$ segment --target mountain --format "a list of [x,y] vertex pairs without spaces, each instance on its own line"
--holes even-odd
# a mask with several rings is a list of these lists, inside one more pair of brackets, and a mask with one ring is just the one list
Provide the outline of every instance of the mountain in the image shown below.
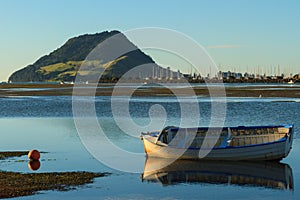
[[[64,45],[47,55],[43,56],[34,63],[23,68],[15,72],[9,77],[9,81],[14,82],[43,82],[66,81],[75,81],[76,74],[81,80],[87,80],[92,77],[98,81],[99,70],[103,72],[102,79],[106,79],[107,81],[120,78],[124,74],[136,66],[149,63],[155,65],[155,64],[151,57],[145,54],[126,38],[123,34],[115,30],[113,31],[107,31],[100,33],[83,35],[69,39]],[[128,47],[133,50],[127,53],[125,53],[116,58],[110,59],[111,55],[109,53]],[[97,46],[102,42],[109,38],[114,38],[107,44],[100,48]],[[84,62],[86,71],[82,70],[78,71],[80,67]],[[98,52],[90,54],[96,48]],[[149,73],[153,70],[149,68]]]

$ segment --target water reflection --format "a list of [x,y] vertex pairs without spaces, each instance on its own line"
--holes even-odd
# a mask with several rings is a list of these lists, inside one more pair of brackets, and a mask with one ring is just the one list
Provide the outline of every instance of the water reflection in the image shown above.
[[159,168],[159,166],[165,166],[169,159],[153,158],[147,158],[145,163],[144,172],[141,177],[143,181],[160,183],[165,186],[183,183],[194,184],[202,183],[219,184],[224,184],[254,187],[263,187],[275,189],[289,190],[293,190],[294,187],[292,170],[288,164],[273,162],[240,162],[218,161],[204,161],[182,160],[177,160],[168,166],[158,170],[153,170]]
[[41,165],[40,161],[38,160],[31,160],[29,161],[28,162],[28,168],[33,171],[35,171],[39,169]]

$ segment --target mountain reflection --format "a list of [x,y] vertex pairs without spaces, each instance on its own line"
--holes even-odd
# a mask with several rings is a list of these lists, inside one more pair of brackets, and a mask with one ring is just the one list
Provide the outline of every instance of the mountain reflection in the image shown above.
[[[161,183],[164,186],[173,185],[182,183],[195,184],[201,183],[220,184],[225,184],[252,187],[263,187],[275,189],[289,190],[293,190],[293,177],[292,170],[288,164],[273,162],[236,162],[224,161],[178,160],[168,165],[166,164],[171,160],[159,158],[147,158],[145,163],[144,172],[141,176],[142,181]],[[160,169],[160,166],[166,166]],[[152,170],[157,169],[159,170]]]

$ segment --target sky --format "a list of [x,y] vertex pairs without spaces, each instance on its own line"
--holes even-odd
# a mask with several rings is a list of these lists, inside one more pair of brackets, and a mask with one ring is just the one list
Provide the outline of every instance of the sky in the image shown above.
[[153,0],[149,1],[131,0],[122,1],[122,0],[99,1],[87,0],[83,1],[75,0],[46,0],[42,1],[34,0],[21,1],[15,0],[0,0],[0,56],[1,60],[0,67],[0,81],[7,81],[10,74],[17,70],[35,62],[38,58],[51,52],[64,44],[69,38],[83,34],[101,32],[107,30],[115,30],[126,31],[131,29],[147,27],[160,27],[178,31],[192,38],[204,47],[221,70],[230,70],[255,72],[258,68],[274,74],[279,64],[282,73],[300,73],[300,67],[300,28],[299,24],[300,18],[300,1],[294,0],[196,0]]

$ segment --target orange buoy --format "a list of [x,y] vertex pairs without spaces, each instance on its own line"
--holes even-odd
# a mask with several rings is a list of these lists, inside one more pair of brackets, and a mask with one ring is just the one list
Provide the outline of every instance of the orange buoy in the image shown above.
[[28,154],[28,158],[31,160],[39,160],[40,158],[40,152],[37,150],[31,150]]
[[40,168],[40,164],[41,165],[39,160],[32,160],[28,162],[28,168],[33,171],[35,171],[39,169]]

